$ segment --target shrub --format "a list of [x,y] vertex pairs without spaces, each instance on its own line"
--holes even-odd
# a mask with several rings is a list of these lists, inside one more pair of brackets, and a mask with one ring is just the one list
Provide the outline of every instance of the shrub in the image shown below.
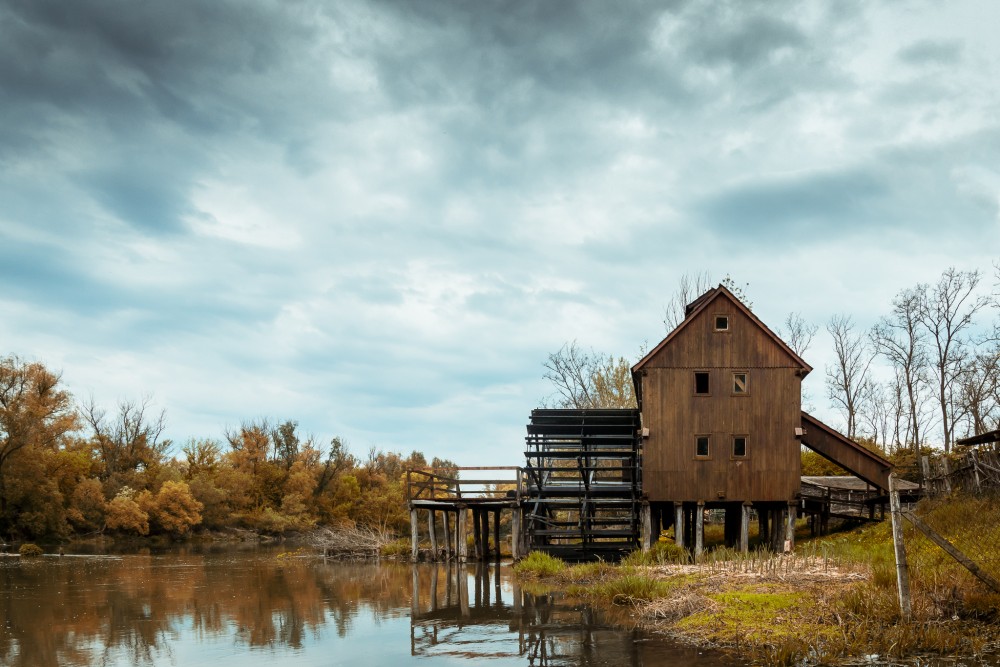
[[662,565],[672,563],[689,563],[689,556],[688,551],[672,542],[657,541],[648,552],[638,551],[633,552],[623,559],[622,564],[628,566],[647,566]]
[[518,574],[524,576],[532,576],[541,578],[555,576],[564,570],[566,566],[564,561],[545,553],[537,551],[532,551],[528,556],[517,563],[514,567],[514,571]]
[[35,544],[31,543],[26,543],[21,545],[18,552],[22,557],[37,557],[43,555],[43,550]]

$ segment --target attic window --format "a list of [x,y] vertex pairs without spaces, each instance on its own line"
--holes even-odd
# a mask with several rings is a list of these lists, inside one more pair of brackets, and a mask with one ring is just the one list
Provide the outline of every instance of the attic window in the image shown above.
[[729,331],[729,319],[728,315],[715,315],[715,331]]
[[699,372],[697,370],[694,374],[695,382],[695,395],[710,395],[709,372]]
[[695,451],[696,458],[708,458],[710,454],[710,437],[707,435],[698,435],[696,438],[696,453]]
[[733,382],[732,393],[735,395],[745,395],[749,393],[748,378],[748,373],[744,372],[733,372]]

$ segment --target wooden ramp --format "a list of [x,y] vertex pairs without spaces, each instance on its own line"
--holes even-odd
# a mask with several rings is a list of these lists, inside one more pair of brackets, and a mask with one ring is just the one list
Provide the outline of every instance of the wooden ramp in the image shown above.
[[885,493],[888,489],[888,480],[893,466],[888,460],[852,441],[806,412],[802,412],[801,423],[805,433],[802,437],[802,444],[872,485],[877,487]]

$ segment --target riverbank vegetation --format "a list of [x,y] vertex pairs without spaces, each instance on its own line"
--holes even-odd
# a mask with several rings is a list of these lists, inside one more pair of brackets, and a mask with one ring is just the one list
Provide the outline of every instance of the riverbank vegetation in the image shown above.
[[[886,522],[822,538],[802,541],[793,554],[775,554],[759,551],[746,554],[720,548],[706,553],[700,563],[692,563],[689,554],[664,540],[649,552],[633,554],[618,565],[595,563],[572,565],[535,552],[514,567],[518,577],[526,586],[554,590],[595,604],[630,605],[641,623],[697,643],[733,649],[761,664],[837,664],[850,657],[879,655],[884,660],[924,653],[973,656],[1000,649],[1000,597],[920,534],[906,531],[914,612],[910,623],[900,619],[890,525]],[[993,498],[952,497],[921,508],[921,512],[950,527],[950,535],[975,535],[978,562],[995,570],[1000,562],[1000,509]]]
[[[362,527],[383,534],[405,532],[409,524],[405,500],[405,469],[429,465],[422,452],[406,454],[370,449],[365,458],[355,457],[338,437],[324,445],[300,433],[294,420],[274,424],[263,419],[249,420],[226,431],[221,439],[194,439],[178,445],[164,438],[165,414],[153,411],[150,401],[123,401],[110,413],[91,401],[79,405],[63,385],[60,376],[40,363],[13,356],[0,359],[0,538],[15,541],[58,541],[93,536],[160,536],[170,539],[186,538],[194,531],[237,534],[280,534],[326,527]],[[433,459],[431,466],[454,467],[452,462]]]

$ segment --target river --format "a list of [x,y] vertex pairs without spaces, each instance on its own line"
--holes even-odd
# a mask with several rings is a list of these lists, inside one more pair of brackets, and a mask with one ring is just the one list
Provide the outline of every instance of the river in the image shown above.
[[[663,638],[613,623],[593,609],[522,591],[511,578],[509,566],[327,562],[283,548],[225,546],[115,555],[74,555],[0,559],[0,664],[20,667],[210,665],[214,667],[279,665],[372,667],[379,665],[455,666],[488,663],[495,666],[616,665],[723,667],[740,664],[723,656],[671,643]],[[628,623],[627,614],[615,621]]]

